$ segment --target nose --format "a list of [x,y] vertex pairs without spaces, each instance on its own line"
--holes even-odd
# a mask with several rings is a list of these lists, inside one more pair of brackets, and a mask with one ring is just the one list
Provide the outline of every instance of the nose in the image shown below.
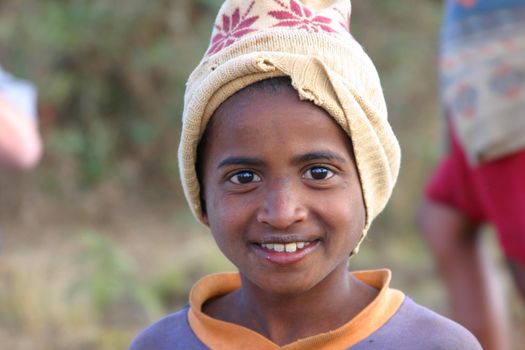
[[306,219],[307,214],[307,210],[304,204],[298,189],[294,188],[290,181],[284,180],[278,180],[271,184],[265,194],[264,199],[257,213],[257,218],[258,222],[267,224],[277,229],[283,230],[293,225]]

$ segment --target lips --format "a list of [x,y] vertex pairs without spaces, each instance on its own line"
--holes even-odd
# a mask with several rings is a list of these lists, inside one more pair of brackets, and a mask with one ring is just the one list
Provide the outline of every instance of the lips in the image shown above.
[[253,246],[256,253],[265,259],[275,264],[282,265],[287,265],[299,262],[313,252],[314,252],[321,242],[319,239],[311,240],[297,239],[291,240],[290,237],[282,238],[284,237],[279,237],[279,239],[267,240],[263,243],[254,243]]

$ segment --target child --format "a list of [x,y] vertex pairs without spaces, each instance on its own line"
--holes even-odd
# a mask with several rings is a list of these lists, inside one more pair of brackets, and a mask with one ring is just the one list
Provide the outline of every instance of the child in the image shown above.
[[221,8],[208,52],[188,80],[179,157],[183,186],[194,213],[211,231],[221,251],[235,264],[239,272],[207,276],[193,287],[188,306],[149,327],[133,341],[130,349],[362,349],[481,349],[476,339],[462,327],[416,304],[399,291],[389,288],[390,271],[382,270],[350,273],[347,269],[349,255],[356,253],[373,219],[387,203],[398,173],[400,153],[397,141],[387,121],[385,105],[375,67],[349,33],[350,1],[237,0],[226,2]]

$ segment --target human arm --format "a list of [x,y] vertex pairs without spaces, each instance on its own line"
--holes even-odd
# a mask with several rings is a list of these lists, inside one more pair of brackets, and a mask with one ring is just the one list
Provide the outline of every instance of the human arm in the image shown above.
[[31,83],[16,78],[12,76],[0,67],[0,167],[11,167],[19,169],[31,169],[37,164],[41,156],[42,150],[42,146],[37,124],[36,113],[36,91]]
[[452,308],[454,319],[472,332],[478,339],[485,350],[509,350],[510,346],[504,309],[500,302],[502,300],[494,286],[494,275],[482,248],[479,231],[479,227],[458,211],[450,207],[428,200],[422,206],[418,214],[419,223],[425,238],[434,256],[439,271],[446,285]]
[[41,140],[38,131],[36,121],[22,112],[9,100],[0,92],[0,165],[14,167],[20,169],[30,169],[36,166],[40,158],[42,151]]

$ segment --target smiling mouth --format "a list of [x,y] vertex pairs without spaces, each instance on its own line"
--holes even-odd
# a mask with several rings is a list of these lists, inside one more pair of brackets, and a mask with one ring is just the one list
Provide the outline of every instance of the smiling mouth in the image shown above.
[[263,243],[257,244],[262,248],[269,251],[273,251],[279,253],[294,253],[298,250],[303,249],[311,245],[317,241],[298,241],[296,242],[292,242],[284,244],[285,243]]

